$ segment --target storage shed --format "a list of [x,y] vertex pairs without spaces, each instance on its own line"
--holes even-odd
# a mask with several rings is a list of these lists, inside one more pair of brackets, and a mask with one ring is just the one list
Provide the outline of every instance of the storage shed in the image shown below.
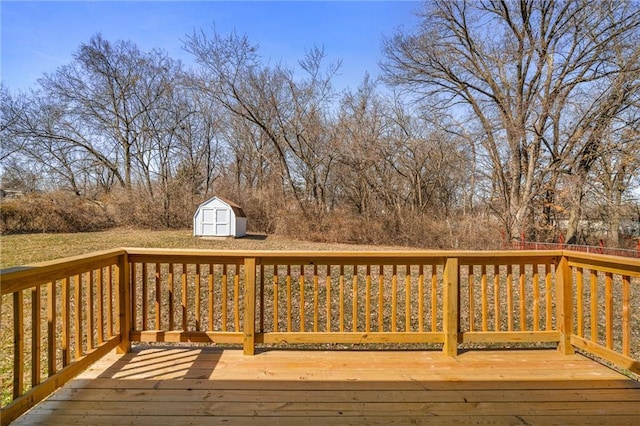
[[233,202],[219,197],[213,197],[200,205],[195,213],[193,223],[193,235],[203,237],[233,237],[237,238],[246,236],[246,227],[247,221],[245,213],[240,206]]

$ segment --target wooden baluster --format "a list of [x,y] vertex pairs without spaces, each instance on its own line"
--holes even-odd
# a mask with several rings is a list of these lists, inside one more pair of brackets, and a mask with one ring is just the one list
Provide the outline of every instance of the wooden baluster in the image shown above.
[[326,332],[331,332],[332,328],[331,323],[331,284],[332,286],[331,279],[331,266],[327,264],[326,271],[326,317],[327,315],[326,324]]
[[[62,282],[62,289],[61,320],[62,320],[61,337],[62,366],[65,367],[70,364],[71,360],[70,335],[70,278],[66,277]],[[111,330],[111,335],[113,335],[113,327],[110,322]]]
[[13,293],[14,344],[13,373],[13,399],[18,398],[22,393],[24,386],[24,367],[25,363],[24,354],[24,299],[23,292],[20,290]]
[[273,331],[278,333],[279,329],[279,282],[278,269],[278,265],[273,265],[273,289],[274,294],[273,309]]
[[[240,269],[239,265],[235,265],[234,284],[234,321],[235,331],[238,332],[240,331],[240,306],[239,302],[240,298],[239,289],[239,279]],[[255,276],[255,270],[254,273]]]
[[576,268],[576,290],[577,296],[576,303],[577,325],[577,333],[579,337],[584,337],[584,300],[583,277],[583,268],[578,267],[580,268]]
[[[131,263],[130,273],[131,275],[131,285],[130,289],[131,297],[131,324],[133,329],[137,329],[137,313],[138,309],[137,284],[137,268],[135,263]],[[119,322],[120,318],[117,319]]]
[[175,322],[175,312],[174,308],[175,304],[174,273],[174,264],[169,262],[168,269],[168,309],[169,321],[168,328],[171,332],[175,327],[174,320]]
[[411,332],[411,269],[410,265],[405,265],[405,332]]
[[631,311],[630,302],[631,298],[630,285],[631,280],[630,276],[622,276],[622,354],[628,357],[631,357]]
[[501,309],[500,302],[501,304],[500,287],[500,265],[494,265],[494,331],[501,331]]
[[606,342],[606,346],[609,350],[613,348],[613,284],[612,273],[606,271],[605,276],[605,310]]
[[507,316],[508,314],[507,321],[507,331],[513,331],[513,309],[514,311],[513,302],[513,275],[512,266],[510,263],[507,267]]
[[339,288],[339,318],[339,331],[344,333],[344,265],[340,265]]
[[371,330],[371,317],[370,319],[371,311],[371,265],[367,264],[366,266],[365,289],[365,330],[368,334]]
[[292,288],[291,269],[291,265],[287,265],[286,285],[287,287],[287,331],[290,332],[292,331]]
[[424,330],[424,314],[425,316],[424,307],[424,265],[420,263],[418,273],[418,300],[419,298],[418,305],[418,331],[422,333]]
[[103,268],[97,268],[96,287],[96,294],[98,298],[97,303],[97,316],[96,320],[97,324],[97,342],[100,346],[104,341],[104,301]]
[[352,303],[352,322],[353,332],[357,332],[358,322],[358,266],[353,264],[353,273],[352,280],[353,284],[352,287],[353,292]]
[[161,323],[162,298],[161,287],[161,267],[160,263],[156,263],[155,266],[156,267],[155,274],[155,330],[162,330]]
[[107,278],[106,276],[107,283],[107,302],[108,306],[106,311],[107,331],[107,337],[109,338],[113,337],[113,312],[114,308],[113,291],[113,284],[114,286],[113,277],[112,266],[107,266]]
[[222,323],[222,331],[226,333],[227,329],[228,297],[228,277],[227,279],[228,271],[228,266],[225,264],[223,264],[221,283],[222,289],[221,299],[222,305],[221,319]]
[[468,293],[469,315],[469,331],[475,331],[475,301],[474,290],[475,280],[474,269],[473,265],[468,265]]
[[[39,384],[41,373],[41,334],[40,330],[41,316],[41,285],[36,285],[31,292],[31,303],[32,307],[31,318],[32,331],[31,340],[31,385],[34,387]],[[55,306],[55,297],[51,297],[52,293],[51,289],[56,283],[49,283],[48,288],[47,326],[48,334],[48,364],[51,365],[53,357],[53,364],[55,370],[55,350],[51,351],[52,341],[55,348],[55,311],[51,312],[51,302],[48,300],[54,299],[53,305]],[[53,375],[51,367],[49,368],[49,375]],[[54,332],[48,332],[52,327]]]
[[214,317],[215,298],[214,279],[214,265],[209,263],[208,288],[208,296],[209,294],[208,303],[208,330],[213,332],[214,328]]
[[94,347],[94,298],[93,286],[94,282],[94,274],[93,270],[87,274],[86,287],[86,326],[87,348],[87,352],[91,351]]
[[260,327],[259,329],[262,334],[264,332],[265,316],[265,284],[264,265],[260,265]]
[[201,331],[201,265],[197,262],[195,266],[196,267],[195,284],[195,331]]
[[142,269],[142,301],[141,305],[142,311],[142,330],[148,330],[149,325],[148,324],[148,305],[147,307],[148,301],[148,263],[141,263]]
[[80,275],[74,275],[74,304],[75,308],[74,325],[75,354],[76,359],[81,357],[83,353],[82,348],[81,322],[82,314],[82,297],[81,280],[82,280]]
[[392,280],[392,297],[391,306],[391,332],[397,332],[397,320],[396,316],[397,306],[397,265],[393,265]]
[[[51,377],[57,372],[56,354],[57,354],[56,340],[57,336],[56,324],[57,310],[57,305],[56,282],[49,282],[47,290],[47,337],[48,345],[47,362],[48,376]],[[34,342],[38,347],[38,357],[37,362],[38,366],[38,370],[40,370],[40,347],[39,327],[33,327],[38,329],[38,336],[33,336]],[[40,294],[38,294],[38,300],[37,325],[40,321]]]
[[590,315],[591,341],[598,342],[598,302],[598,274],[596,270],[591,269],[590,272],[590,300],[591,298]]
[[378,290],[378,332],[384,332],[384,265],[379,265]]
[[519,264],[519,282],[520,322],[520,331],[526,331],[528,327],[527,326],[526,285],[526,264]]
[[133,321],[135,309],[134,307],[135,299],[133,295],[136,283],[129,280],[133,275],[131,271],[133,264],[130,265],[127,253],[118,256],[117,271],[117,302],[118,308],[117,325],[120,336],[120,342],[117,348],[117,353],[122,354],[131,351],[130,331],[134,328],[135,324]]
[[488,286],[487,267],[483,264],[481,267],[481,286],[482,296],[481,300],[482,306],[482,331],[487,333],[488,329],[488,299],[487,295],[488,291]]
[[533,264],[533,331],[539,331],[540,311],[540,297],[539,284],[540,286],[539,277],[539,264]]
[[319,328],[319,285],[318,270],[317,265],[314,264],[313,272],[314,300],[314,325],[313,323],[314,332],[318,332]]
[[437,273],[437,265],[431,265],[431,332],[437,332],[437,325],[438,309],[437,311],[438,303],[438,297],[437,284],[438,280]]
[[299,270],[299,277],[300,297],[299,295],[300,303],[300,332],[305,332],[305,276],[304,265],[300,265]]
[[182,302],[181,308],[182,318],[182,331],[185,332],[188,330],[188,299],[187,276],[187,264],[183,263],[182,266],[181,282],[182,288],[182,292],[181,296]]
[[553,316],[552,311],[552,277],[551,264],[546,262],[545,267],[545,323],[545,327],[546,331],[550,331],[553,329],[552,320]]

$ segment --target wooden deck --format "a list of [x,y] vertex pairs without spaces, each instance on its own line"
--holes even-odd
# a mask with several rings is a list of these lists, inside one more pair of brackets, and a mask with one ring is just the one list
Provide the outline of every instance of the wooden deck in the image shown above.
[[447,358],[439,351],[326,351],[276,350],[259,351],[255,356],[243,356],[241,350],[233,349],[170,347],[138,347],[126,355],[110,354],[13,423],[17,425],[40,424],[148,425],[217,424],[333,425],[352,424],[415,424],[568,425],[640,425],[640,384],[580,355],[561,355],[554,350],[471,351],[462,353],[456,358]]

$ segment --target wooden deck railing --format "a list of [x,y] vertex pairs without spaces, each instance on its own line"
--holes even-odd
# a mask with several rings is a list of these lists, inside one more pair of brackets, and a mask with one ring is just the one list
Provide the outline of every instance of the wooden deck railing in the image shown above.
[[0,275],[2,286],[3,333],[13,334],[12,353],[1,355],[11,370],[12,383],[3,384],[13,402],[2,408],[2,423],[10,421],[116,346],[122,352],[128,351],[132,342],[204,342],[242,344],[246,354],[253,354],[256,344],[413,343],[441,345],[445,354],[455,356],[462,345],[500,346],[515,343],[555,343],[564,354],[578,348],[635,373],[640,373],[640,260],[562,251],[474,252],[229,252],[200,250],[121,249],[2,271]]
[[574,281],[572,298],[575,315],[574,327],[570,337],[571,345],[598,356],[622,368],[640,374],[640,279],[640,260],[624,262],[620,258],[580,253],[566,252],[566,260]]
[[2,410],[2,423],[6,424],[116,347],[121,341],[121,314],[124,310],[120,303],[125,301],[122,292],[128,282],[126,275],[127,262],[125,250],[114,250],[39,264],[35,266],[19,267],[3,270],[0,276],[2,291],[2,327],[3,343],[13,336],[13,351],[2,352],[1,371],[11,370],[12,383],[4,382],[2,400],[10,398],[14,401]]

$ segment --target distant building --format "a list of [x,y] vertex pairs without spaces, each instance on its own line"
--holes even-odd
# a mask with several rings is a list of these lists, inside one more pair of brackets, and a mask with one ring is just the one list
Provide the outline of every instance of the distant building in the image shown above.
[[244,212],[240,206],[233,202],[219,197],[213,197],[200,205],[194,214],[193,225],[193,235],[201,237],[233,237],[237,238],[246,236],[247,219]]
[[17,190],[4,189],[0,189],[0,200],[7,199],[13,199],[20,198],[24,196],[24,192]]
[[[610,232],[609,225],[606,221],[593,219],[594,220],[585,219],[579,220],[579,229],[587,235],[598,237],[604,237]],[[624,218],[620,220],[619,231],[621,235],[625,235],[631,237],[640,237],[640,220],[634,219]],[[559,228],[564,232],[568,227],[569,220],[565,219],[562,219],[558,221]]]

